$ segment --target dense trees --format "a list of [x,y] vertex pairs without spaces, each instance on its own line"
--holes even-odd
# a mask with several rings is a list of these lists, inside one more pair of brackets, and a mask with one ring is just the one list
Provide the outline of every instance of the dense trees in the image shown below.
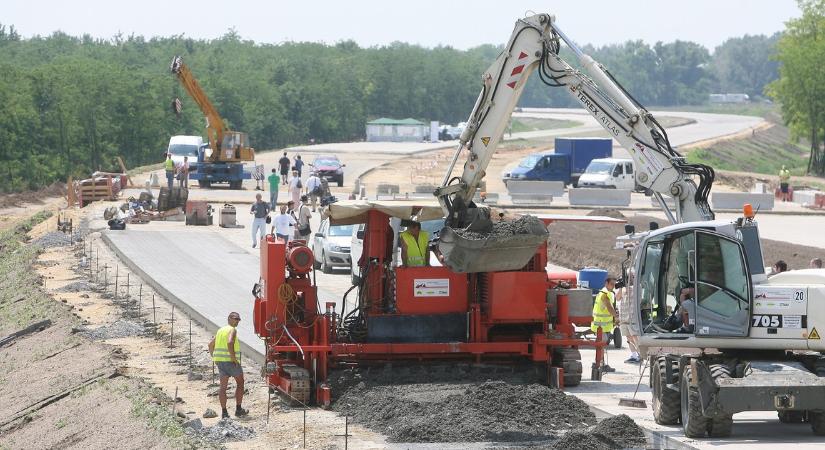
[[[230,127],[249,133],[256,149],[268,149],[306,142],[311,138],[328,142],[363,138],[365,121],[382,116],[408,117],[454,123],[466,119],[478,93],[481,73],[501,49],[490,44],[462,52],[449,47],[426,48],[398,42],[384,47],[362,48],[350,40],[331,45],[307,43],[260,44],[245,40],[232,29],[219,39],[206,41],[177,36],[147,40],[140,36],[117,36],[103,41],[87,35],[76,37],[57,32],[47,37],[22,38],[12,26],[0,26],[0,191],[31,189],[71,175],[84,176],[96,168],[114,169],[114,156],[121,155],[130,167],[159,161],[170,135],[203,133],[203,115],[167,69],[173,55],[181,55]],[[699,104],[713,91],[759,92],[773,72],[758,69],[773,64],[767,60],[776,39],[758,36],[729,41],[717,50],[724,62],[697,44],[681,41],[651,45],[636,41],[597,48],[587,47],[587,51],[604,64],[641,103],[658,106]],[[547,88],[533,76],[522,98],[521,106],[554,107],[575,106],[564,90]],[[175,96],[184,103],[180,117],[172,113],[169,104]],[[741,64],[741,54],[753,55],[752,67]]]
[[777,59],[781,63],[779,79],[770,84],[769,93],[781,102],[784,119],[796,137],[808,137],[811,144],[808,172],[821,175],[825,174],[825,157],[822,146],[825,142],[825,63],[825,0],[799,0],[798,2],[803,14],[801,18],[789,20],[787,28],[777,45]]

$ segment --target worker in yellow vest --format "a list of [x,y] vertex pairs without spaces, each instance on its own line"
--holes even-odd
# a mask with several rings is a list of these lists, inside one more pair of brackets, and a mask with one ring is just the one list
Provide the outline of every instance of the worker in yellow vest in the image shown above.
[[783,164],[779,172],[780,188],[781,198],[783,202],[790,201],[789,182],[791,177],[790,172]]
[[[616,277],[608,277],[603,288],[597,294],[593,305],[591,329],[595,334],[600,327],[602,330],[602,339],[606,342],[608,338],[608,334],[613,332],[615,325],[618,321],[618,315],[614,305],[614,290],[616,283]],[[603,370],[610,372],[615,370],[606,365]]]
[[235,417],[247,416],[248,411],[242,408],[242,403],[244,391],[244,379],[241,364],[240,342],[237,336],[237,327],[241,319],[239,313],[231,312],[228,317],[228,325],[219,329],[209,344],[209,352],[219,371],[220,380],[219,399],[222,410],[222,419],[230,417],[227,410],[227,398],[226,391],[229,377],[234,377],[236,384],[235,394],[236,404]]
[[171,152],[167,153],[167,158],[164,165],[167,179],[168,187],[171,190],[173,186],[174,179],[176,167],[173,161]]
[[429,266],[429,233],[422,231],[420,222],[412,221],[405,232],[400,233],[402,265],[408,267],[416,267]]

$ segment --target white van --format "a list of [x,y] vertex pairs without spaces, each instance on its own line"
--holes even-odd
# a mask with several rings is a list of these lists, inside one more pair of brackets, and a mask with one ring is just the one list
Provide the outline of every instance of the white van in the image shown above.
[[200,136],[177,135],[170,138],[169,145],[167,151],[172,154],[172,160],[176,165],[182,163],[185,156],[188,157],[188,161],[190,164],[198,161],[198,150],[204,145],[203,138]]
[[594,188],[625,189],[632,190],[636,187],[633,161],[629,159],[605,158],[592,160],[578,181],[577,187],[582,188]]

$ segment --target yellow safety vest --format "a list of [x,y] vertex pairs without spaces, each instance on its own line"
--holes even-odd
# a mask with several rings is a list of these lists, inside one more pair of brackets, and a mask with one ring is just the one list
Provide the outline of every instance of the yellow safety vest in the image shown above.
[[425,257],[429,243],[429,236],[427,232],[419,230],[418,243],[409,232],[405,231],[399,235],[406,245],[406,252],[407,260],[403,262],[405,266],[414,267],[424,266],[426,262]]
[[789,181],[790,177],[790,171],[786,169],[784,170],[780,170],[779,175],[780,181],[785,183]]
[[613,293],[610,292],[603,288],[597,295],[595,299],[592,312],[593,318],[591,329],[593,332],[597,332],[598,328],[602,328],[603,333],[608,333],[614,330],[613,317],[610,313],[607,307],[603,304],[602,299],[603,295],[606,295],[612,305],[613,303]]
[[[228,345],[229,334],[235,328],[230,325],[226,325],[218,330],[215,337],[215,343],[212,358],[214,362],[231,362],[231,358]],[[237,360],[240,364],[241,359],[240,346],[240,342],[236,332],[234,344],[234,351]]]
[[165,162],[165,170],[168,171],[174,171],[175,167],[174,166],[174,161],[173,163],[172,159],[167,159]]

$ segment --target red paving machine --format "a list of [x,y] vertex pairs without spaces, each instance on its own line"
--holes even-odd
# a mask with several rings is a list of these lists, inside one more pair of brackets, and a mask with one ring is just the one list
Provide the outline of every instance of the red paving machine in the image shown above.
[[[418,267],[393,267],[397,234],[390,219],[416,217],[421,220],[440,216],[443,210],[433,203],[423,205],[406,202],[352,202],[331,204],[330,217],[333,223],[365,223],[360,283],[350,290],[357,290],[355,305],[342,305],[344,311],[337,311],[335,302],[320,304],[312,277],[312,252],[302,241],[284,242],[269,235],[261,247],[261,282],[257,285],[254,312],[255,332],[266,341],[269,385],[303,403],[330,404],[330,389],[325,383],[329,368],[346,363],[407,359],[420,361],[462,359],[476,362],[531,361],[545,365],[548,370],[548,383],[561,387],[578,385],[583,374],[578,347],[596,347],[596,361],[602,364],[604,342],[576,337],[574,325],[590,326],[592,297],[589,289],[576,289],[576,272],[548,273],[546,237],[518,270],[461,274],[446,266]],[[544,225],[555,220],[570,220],[576,217],[541,216],[538,225],[546,236]],[[601,377],[601,366],[594,366],[590,376],[596,379]],[[592,221],[623,222],[616,219],[587,217]]]

